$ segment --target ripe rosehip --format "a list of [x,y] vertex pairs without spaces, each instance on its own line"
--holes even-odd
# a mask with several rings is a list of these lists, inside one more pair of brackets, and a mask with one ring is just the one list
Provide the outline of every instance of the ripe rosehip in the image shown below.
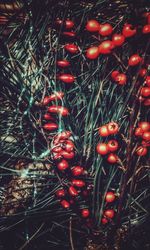
[[63,116],[67,116],[69,113],[68,109],[62,106],[58,106],[54,105],[52,107],[51,105],[48,109],[48,112],[52,113],[56,113],[62,115]]
[[46,120],[50,120],[54,121],[55,120],[50,114],[46,113],[47,114],[44,114],[43,118]]
[[62,171],[66,170],[69,166],[68,162],[67,161],[63,159],[64,160],[60,160],[62,161],[58,163],[57,168],[61,171]]
[[116,80],[116,78],[119,73],[119,71],[115,70],[116,71],[112,71],[111,76],[112,79],[115,80]]
[[72,37],[72,38],[76,36],[76,33],[74,32],[66,32],[66,31],[62,33],[64,36],[68,37]]
[[73,75],[69,74],[60,74],[62,75],[58,76],[58,79],[64,82],[65,83],[69,83],[69,84],[74,82],[75,81],[75,77]]
[[144,132],[142,136],[143,139],[147,141],[150,141],[150,131],[146,131],[148,132]]
[[114,34],[112,38],[112,43],[113,41],[114,46],[121,46],[125,41],[125,37],[121,34]]
[[61,198],[62,197],[66,196],[65,195],[65,190],[64,189],[60,189],[56,191],[56,196]]
[[100,25],[99,32],[99,34],[102,36],[107,36],[111,35],[113,31],[113,27],[108,23],[102,25]]
[[139,72],[139,74],[141,77],[145,77],[145,76],[147,72],[147,70],[145,68],[141,68]]
[[108,141],[108,145],[107,143],[108,147],[108,150],[111,152],[115,152],[118,148],[118,142],[115,140],[112,140]]
[[64,93],[60,91],[59,92],[55,92],[55,93],[49,96],[46,96],[43,101],[43,105],[47,105],[48,104],[52,101],[56,100],[60,100],[64,97]]
[[127,81],[127,78],[125,74],[124,73],[120,73],[116,76],[115,80],[117,83],[117,84],[121,85],[125,85]]
[[90,20],[88,21],[86,26],[86,30],[90,32],[95,32],[99,31],[100,25],[98,21],[91,19],[93,20]]
[[68,19],[68,20],[65,21],[65,27],[66,29],[70,29],[74,27],[74,22]]
[[147,76],[145,82],[148,87],[150,87],[150,76]]
[[66,140],[64,143],[64,145],[65,151],[69,152],[73,151],[75,146],[73,142],[70,140]]
[[112,164],[116,163],[118,160],[118,156],[115,154],[112,153],[108,155],[107,161]]
[[104,125],[100,127],[99,130],[99,135],[103,137],[107,137],[109,134],[108,128],[107,125]]
[[142,58],[137,54],[132,55],[129,59],[128,64],[130,66],[135,66],[139,64],[142,60]]
[[78,195],[78,191],[72,186],[69,187],[69,192],[71,196],[77,196]]
[[150,95],[150,87],[142,87],[141,91],[141,95],[144,97],[149,97]]
[[88,47],[86,54],[86,56],[87,58],[92,60],[97,58],[99,55],[99,47],[93,46],[89,48]]
[[69,138],[71,136],[71,132],[69,131],[64,131],[58,134],[54,137],[54,144],[56,144],[60,142],[60,140],[64,140]]
[[107,191],[106,196],[105,198],[106,202],[110,203],[114,201],[115,200],[115,196],[114,192],[108,192]]
[[101,221],[103,225],[107,224],[108,222],[109,221],[105,218],[101,218],[103,219]]
[[76,154],[72,151],[73,152],[62,151],[61,154],[65,159],[73,159],[75,155]]
[[132,25],[130,24],[125,24],[123,28],[123,31],[122,32],[124,36],[128,38],[129,37],[131,37],[135,35],[136,33],[136,29],[133,29]]
[[90,214],[89,209],[83,209],[81,212],[82,217],[85,218],[89,217]]
[[110,209],[106,210],[105,209],[104,214],[105,216],[111,219],[115,216],[115,214],[114,210]]
[[85,186],[85,182],[81,180],[74,179],[73,181],[72,179],[72,185],[77,186],[75,187],[80,187],[81,188]]
[[150,33],[150,24],[148,24],[144,26],[142,30],[142,33],[145,34],[146,34]]
[[72,54],[76,54],[79,50],[77,45],[73,44],[66,44],[64,47],[66,51],[70,52]]
[[58,146],[57,146],[53,148],[52,147],[52,152],[57,153],[61,153],[62,151],[62,147]]
[[70,66],[70,62],[64,59],[65,60],[61,60],[57,61],[57,66],[62,68],[66,68],[66,67]]
[[64,200],[63,200],[60,202],[63,207],[67,209],[68,208],[70,207],[70,203],[68,201]]
[[108,124],[108,130],[109,134],[117,134],[119,130],[119,127],[117,123],[115,122],[111,122],[109,123]]
[[43,127],[45,130],[52,131],[57,129],[58,127],[59,126],[55,123],[48,123],[43,126]]
[[143,132],[142,128],[139,127],[135,129],[135,136],[142,136]]
[[146,132],[150,130],[150,122],[143,121],[138,124],[138,126],[143,130],[141,131]]
[[143,146],[139,146],[136,151],[137,155],[140,156],[145,156],[147,153],[147,148]]
[[98,154],[103,155],[105,155],[109,152],[108,147],[106,143],[98,143],[96,149]]
[[105,41],[103,41],[99,46],[99,53],[102,54],[110,54],[111,53],[113,48],[114,48],[114,46],[112,42],[113,41],[107,40]]
[[72,171],[73,176],[78,176],[83,174],[84,172],[84,171],[83,167],[79,166],[74,166],[71,171]]

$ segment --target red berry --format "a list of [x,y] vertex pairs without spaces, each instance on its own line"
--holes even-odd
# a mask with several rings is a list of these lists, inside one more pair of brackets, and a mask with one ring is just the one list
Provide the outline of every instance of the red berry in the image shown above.
[[76,33],[74,32],[66,32],[66,31],[62,33],[64,36],[71,37],[75,37],[76,35]]
[[85,218],[89,217],[90,214],[89,209],[83,209],[81,212],[82,217]]
[[98,21],[94,20],[90,20],[87,22],[86,29],[87,31],[91,32],[95,32],[99,31],[100,25]]
[[146,34],[150,33],[150,24],[148,24],[144,26],[142,30],[142,33],[145,34]]
[[142,136],[143,132],[142,128],[139,128],[139,127],[135,129],[135,136]]
[[144,132],[142,136],[143,139],[147,141],[150,141],[150,131],[146,131],[148,132]]
[[127,81],[127,78],[125,74],[121,73],[120,73],[116,76],[115,80],[117,83],[117,84],[121,85],[125,85]]
[[111,35],[113,31],[113,27],[108,23],[105,24],[101,25],[100,24],[99,33],[100,35],[105,36]]
[[111,53],[113,48],[114,48],[114,46],[112,42],[113,41],[107,40],[105,41],[103,41],[99,46],[99,53],[102,54],[110,54]]
[[141,91],[141,95],[144,97],[149,97],[150,95],[150,87],[142,87]]
[[52,120],[53,122],[54,118],[49,114],[48,113],[44,114],[43,118],[46,120]]
[[103,137],[107,137],[109,134],[108,128],[107,125],[104,125],[100,127],[99,130],[99,135]]
[[135,66],[139,64],[142,60],[142,58],[137,54],[132,55],[129,59],[128,64],[130,66]]
[[66,51],[70,52],[72,54],[76,54],[79,50],[77,45],[73,44],[66,44],[64,47]]
[[111,122],[109,123],[108,124],[108,130],[109,134],[117,134],[119,130],[119,127],[117,123],[115,122]]
[[65,159],[73,159],[75,155],[75,153],[73,152],[62,151],[61,154]]
[[116,154],[111,153],[111,154],[108,155],[107,161],[112,164],[116,163],[118,160],[118,158]]
[[144,102],[144,106],[150,106],[150,97],[148,100],[147,98]]
[[65,23],[65,27],[66,29],[70,29],[74,27],[74,22],[70,20],[66,20]]
[[123,28],[123,31],[122,32],[125,37],[131,37],[135,35],[136,33],[136,29],[133,29],[132,25],[130,24],[125,24]]
[[80,187],[80,188],[85,186],[85,182],[81,180],[74,179],[73,181],[72,179],[72,185],[77,186],[75,187]]
[[78,191],[72,186],[69,187],[69,192],[71,196],[77,196],[78,195]]
[[114,201],[115,199],[115,194],[112,192],[108,192],[107,191],[106,196],[105,198],[106,202],[110,203]]
[[112,71],[111,76],[112,79],[115,80],[116,80],[116,78],[119,73],[119,71],[115,70],[117,71]]
[[65,83],[69,83],[69,84],[74,82],[75,81],[75,77],[73,75],[69,74],[62,74],[57,78],[60,80],[64,82]]
[[75,146],[73,142],[70,140],[66,140],[64,143],[65,151],[69,152],[73,151]]
[[66,196],[65,195],[65,190],[64,189],[60,189],[56,191],[56,196],[61,198],[62,197]]
[[46,96],[43,101],[43,105],[47,105],[48,104],[52,101],[56,100],[60,100],[64,97],[64,93],[59,91],[60,92],[55,92],[55,93],[49,96]]
[[82,175],[84,171],[83,167],[79,166],[74,166],[71,171],[72,171],[73,176],[77,176]]
[[98,143],[96,149],[98,154],[102,155],[106,155],[108,152],[108,147],[106,143]]
[[115,152],[118,148],[118,142],[115,140],[112,140],[108,141],[108,145],[107,143],[108,147],[108,150],[111,152]]
[[145,156],[147,153],[147,148],[143,146],[139,146],[136,151],[137,155],[140,156]]
[[110,209],[106,210],[105,209],[104,214],[105,216],[112,219],[113,218],[115,214],[114,210]]
[[52,152],[57,153],[61,153],[62,151],[62,147],[58,146],[57,146],[53,148],[52,147]]
[[52,131],[57,129],[58,127],[59,126],[55,123],[48,123],[43,126],[43,127],[45,130]]
[[145,68],[141,68],[139,72],[139,74],[141,77],[145,77],[145,76],[147,72],[147,70]]
[[114,34],[112,38],[112,41],[115,46],[120,46],[124,43],[125,39],[125,37],[121,34]]
[[57,61],[57,66],[62,67],[60,68],[65,68],[69,66],[70,66],[70,62],[64,59],[65,60],[61,60]]
[[62,161],[58,163],[57,168],[61,171],[62,171],[66,170],[69,166],[68,162],[67,161],[63,159]]
[[62,115],[63,116],[67,116],[69,113],[68,109],[62,106],[58,106],[54,105],[52,107],[51,105],[48,109],[48,112],[52,113],[56,113]]
[[150,130],[150,122],[142,121],[144,122],[141,122],[137,125],[143,130],[141,131],[146,132]]
[[145,82],[148,87],[150,87],[150,76],[147,76]]
[[68,201],[64,200],[63,200],[60,202],[63,207],[67,209],[68,208],[70,207],[70,203]]
[[101,220],[103,225],[107,224],[108,222],[109,221],[105,218],[101,218],[103,219]]
[[86,54],[86,56],[87,58],[92,60],[97,58],[99,55],[99,47],[93,46],[89,48],[88,47]]
[[64,131],[60,133],[55,136],[54,140],[54,144],[56,144],[60,142],[60,140],[64,140],[69,138],[71,136],[71,132],[69,131]]

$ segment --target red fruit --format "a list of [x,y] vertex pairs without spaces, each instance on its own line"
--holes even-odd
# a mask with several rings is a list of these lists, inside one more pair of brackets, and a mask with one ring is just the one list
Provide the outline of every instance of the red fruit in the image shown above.
[[113,48],[114,48],[114,46],[112,42],[113,41],[107,40],[105,41],[103,41],[99,46],[99,53],[102,54],[110,54],[111,53]]
[[57,146],[53,148],[52,147],[52,152],[57,153],[61,153],[62,151],[62,147],[58,146]]
[[136,151],[137,155],[140,156],[145,156],[147,153],[147,148],[143,146],[139,146]]
[[48,112],[53,113],[57,113],[63,116],[65,116],[69,115],[69,113],[68,109],[62,106],[58,106],[54,105],[52,107],[51,105],[48,109]]
[[115,214],[114,210],[110,209],[106,210],[105,209],[104,214],[105,216],[112,219],[113,218]]
[[150,87],[142,87],[141,91],[141,95],[144,97],[149,97],[150,95]]
[[148,141],[143,140],[141,143],[144,147],[150,147],[150,142]]
[[70,140],[66,140],[64,143],[65,149],[65,151],[69,152],[73,151],[75,146],[74,147],[74,143]]
[[63,200],[60,202],[63,207],[67,209],[68,208],[70,207],[70,203],[68,201],[64,200]]
[[48,123],[43,126],[43,127],[45,130],[52,131],[57,129],[58,127],[59,126],[55,123]]
[[66,20],[65,23],[65,27],[66,29],[70,29],[74,27],[74,22],[70,20]]
[[150,87],[150,76],[147,76],[145,82],[148,87]]
[[55,136],[54,140],[54,144],[57,144],[60,140],[64,140],[69,138],[71,136],[71,132],[69,131],[64,131],[60,133]]
[[109,221],[105,218],[101,218],[103,219],[101,220],[103,225],[107,224],[108,222]]
[[70,52],[72,54],[76,54],[79,50],[77,45],[73,44],[66,44],[64,47],[66,51]]
[[52,120],[53,122],[54,118],[49,114],[48,113],[44,114],[43,118],[46,120]]
[[66,60],[61,60],[57,61],[57,66],[62,67],[60,68],[65,68],[69,66],[70,66],[70,62]]
[[91,32],[95,32],[99,31],[100,25],[98,21],[94,20],[90,20],[87,22],[86,29],[87,31]]
[[113,31],[113,27],[108,23],[105,24],[101,25],[100,24],[99,33],[100,35],[105,36],[111,35]]
[[85,218],[89,217],[90,214],[89,209],[83,209],[81,212],[82,217]]
[[99,55],[99,47],[93,46],[89,48],[88,48],[86,53],[86,57],[92,60],[97,58]]
[[72,171],[73,176],[78,176],[83,174],[84,172],[84,171],[83,167],[79,166],[74,166],[71,171]]
[[121,85],[125,85],[127,81],[127,78],[125,74],[121,73],[122,74],[118,74],[115,79],[115,80],[117,83],[117,84]]
[[117,71],[112,71],[111,76],[112,79],[115,80],[116,80],[116,78],[119,73],[119,71],[115,70]]
[[137,125],[143,130],[141,131],[146,132],[150,130],[150,123],[145,121],[141,122]]
[[61,153],[55,153],[53,156],[54,161],[55,160],[59,160],[62,159]]
[[142,30],[142,33],[145,34],[146,34],[150,33],[150,24],[148,24],[144,26]]
[[61,198],[62,197],[66,196],[65,195],[65,190],[64,189],[60,189],[56,191],[56,196]]
[[138,128],[135,129],[135,136],[142,136],[143,132],[143,130],[142,129],[138,127]]
[[112,140],[108,141],[108,145],[107,143],[108,147],[108,150],[111,152],[115,152],[118,148],[118,142],[115,140]]
[[104,125],[100,127],[99,130],[99,135],[103,137],[107,137],[109,134],[108,128],[107,125]]
[[58,163],[57,168],[61,171],[62,171],[66,170],[69,166],[68,162],[67,161],[63,159],[64,160],[60,160],[62,161]]
[[73,75],[69,74],[63,74],[61,75],[57,78],[65,83],[69,83],[69,84],[74,82],[75,81],[75,77]]
[[71,196],[77,196],[78,195],[78,191],[72,186],[69,187],[69,192]]
[[62,33],[64,35],[70,37],[75,37],[76,33],[74,32],[66,32],[66,31]]
[[139,74],[141,77],[145,77],[145,76],[147,72],[147,70],[145,68],[141,68],[139,72]]
[[81,180],[74,179],[73,181],[72,179],[72,185],[77,186],[75,187],[80,187],[81,188],[85,186],[85,182]]
[[123,31],[122,32],[125,37],[131,37],[135,35],[136,33],[136,29],[133,29],[132,25],[130,24],[125,24],[123,28]]
[[111,122],[109,123],[108,124],[108,130],[109,134],[117,134],[119,130],[119,127],[117,123],[115,122]]
[[64,97],[64,93],[62,92],[55,92],[55,93],[49,96],[46,96],[43,101],[43,105],[45,105],[49,104],[49,102],[56,100],[60,100]]
[[106,155],[109,151],[108,152],[108,147],[106,143],[98,143],[96,149],[98,154],[102,155]]
[[135,66],[139,64],[142,60],[142,58],[137,54],[132,55],[129,59],[128,64],[130,66]]
[[150,106],[150,97],[148,100],[147,98],[144,102],[144,106]]
[[63,21],[58,18],[57,17],[56,24],[57,25],[62,25],[63,23]]
[[62,151],[61,154],[65,159],[70,159],[74,158],[75,154],[76,153],[72,152]]
[[116,154],[111,153],[111,154],[108,155],[107,161],[112,164],[116,163],[118,160],[118,158]]
[[125,37],[121,34],[114,34],[112,38],[112,41],[115,46],[121,46],[125,41]]
[[143,139],[147,141],[150,141],[150,131],[146,131],[148,132],[144,132],[142,136]]
[[108,192],[107,191],[106,196],[105,198],[106,202],[110,203],[114,201],[115,199],[115,194],[112,192]]

